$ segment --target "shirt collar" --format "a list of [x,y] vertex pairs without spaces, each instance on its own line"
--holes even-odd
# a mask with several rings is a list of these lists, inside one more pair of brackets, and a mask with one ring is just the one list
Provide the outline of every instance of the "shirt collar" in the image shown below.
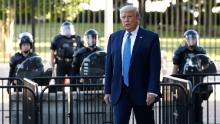
[[[139,25],[138,25],[135,30],[131,32],[132,36],[136,36],[139,28]],[[125,34],[126,37],[129,32],[127,31],[126,31]]]

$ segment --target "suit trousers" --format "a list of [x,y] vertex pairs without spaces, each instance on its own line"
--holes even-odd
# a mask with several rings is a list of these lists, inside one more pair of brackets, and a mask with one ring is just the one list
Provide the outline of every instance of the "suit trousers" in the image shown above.
[[137,124],[154,124],[154,113],[152,109],[153,106],[141,105],[134,105],[131,99],[130,95],[132,92],[129,87],[127,87],[122,81],[122,92],[118,102],[114,105],[113,104],[114,118],[114,124],[129,124],[130,114],[131,116],[131,112],[132,108],[133,110]]

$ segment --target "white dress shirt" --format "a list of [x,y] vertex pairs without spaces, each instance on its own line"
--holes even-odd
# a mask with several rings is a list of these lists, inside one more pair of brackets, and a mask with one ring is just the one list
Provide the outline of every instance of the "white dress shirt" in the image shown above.
[[[133,48],[136,38],[139,27],[138,25],[135,30],[131,32],[131,37],[130,35],[131,43],[131,50],[130,48],[131,52],[131,56],[132,54]],[[128,32],[129,33],[127,30],[124,34],[123,39],[121,53],[122,57],[123,55],[124,47],[126,40],[128,36]],[[122,59],[122,64],[123,62],[123,57]]]

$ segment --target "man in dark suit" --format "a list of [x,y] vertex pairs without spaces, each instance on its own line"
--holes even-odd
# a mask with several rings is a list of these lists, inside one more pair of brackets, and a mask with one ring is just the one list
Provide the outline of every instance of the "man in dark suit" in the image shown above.
[[144,29],[139,26],[139,20],[140,16],[137,8],[131,5],[126,5],[120,9],[120,16],[124,30],[117,31],[110,35],[108,43],[107,52],[106,69],[105,90],[105,94],[104,99],[107,104],[112,104],[114,113],[114,124],[128,124],[131,112],[132,108],[137,122],[139,124],[154,124],[154,114],[152,108],[157,98],[160,94],[160,88],[159,84],[160,80],[160,75],[161,59],[159,38],[157,34],[150,31]]

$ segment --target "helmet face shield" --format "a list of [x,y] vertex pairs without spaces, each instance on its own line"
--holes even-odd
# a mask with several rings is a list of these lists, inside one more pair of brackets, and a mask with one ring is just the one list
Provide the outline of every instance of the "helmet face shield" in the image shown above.
[[87,44],[89,47],[97,45],[96,44],[96,37],[93,37],[92,35],[88,35],[86,36]]
[[187,47],[191,47],[192,48],[199,45],[199,37],[198,33],[194,30],[187,30],[184,34],[185,40]]
[[73,24],[72,24],[69,22],[64,22],[61,27],[60,30],[61,35],[63,35],[69,37],[75,34],[75,32]]
[[84,39],[87,43],[88,47],[95,47],[98,40],[98,32],[94,29],[89,29],[89,30],[85,32],[85,37],[84,38],[86,39]]
[[198,40],[196,36],[190,35],[186,37],[186,42],[189,47],[193,46],[197,46],[197,40]]

